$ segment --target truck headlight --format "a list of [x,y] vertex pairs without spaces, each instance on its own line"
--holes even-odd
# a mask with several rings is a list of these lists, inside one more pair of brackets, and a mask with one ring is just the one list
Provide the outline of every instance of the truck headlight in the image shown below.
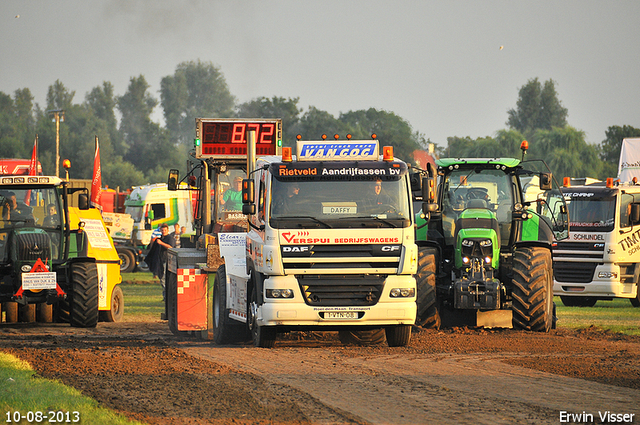
[[390,297],[395,298],[407,298],[414,297],[415,295],[415,289],[413,288],[393,288],[390,292]]
[[614,279],[617,278],[617,273],[615,272],[599,272],[598,274],[598,278],[610,279]]
[[269,298],[293,298],[293,290],[289,289],[266,289],[266,297]]

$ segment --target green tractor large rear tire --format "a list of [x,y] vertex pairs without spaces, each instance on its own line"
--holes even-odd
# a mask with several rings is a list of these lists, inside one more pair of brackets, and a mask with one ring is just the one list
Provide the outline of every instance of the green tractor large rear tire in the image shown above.
[[550,250],[542,247],[525,247],[515,249],[513,265],[513,283],[512,298],[513,318],[512,323],[514,328],[518,329],[543,332],[547,332],[553,327],[553,276],[551,254]]

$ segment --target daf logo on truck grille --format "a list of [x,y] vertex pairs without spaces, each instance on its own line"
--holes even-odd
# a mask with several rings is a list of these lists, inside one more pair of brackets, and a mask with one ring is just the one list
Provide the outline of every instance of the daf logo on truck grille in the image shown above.
[[306,253],[310,251],[310,246],[283,246],[282,249],[283,253]]

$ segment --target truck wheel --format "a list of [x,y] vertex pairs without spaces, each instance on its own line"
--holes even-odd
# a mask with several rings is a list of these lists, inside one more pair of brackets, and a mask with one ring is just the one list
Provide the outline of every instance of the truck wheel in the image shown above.
[[110,310],[106,311],[100,311],[100,320],[107,322],[121,322],[124,314],[124,298],[122,290],[118,284],[113,289],[111,296],[111,306]]
[[439,329],[441,325],[441,318],[437,307],[436,290],[436,273],[437,249],[430,247],[420,247],[418,254],[418,268],[416,276],[417,296],[417,306],[416,325],[421,327]]
[[560,296],[562,302],[564,306],[571,307],[592,307],[597,303],[597,298],[592,297],[568,296]]
[[635,298],[631,298],[630,301],[633,307],[640,307],[640,285],[638,285],[637,288],[637,293]]
[[44,323],[49,323],[53,322],[53,305],[44,302],[37,305],[36,318],[37,322]]
[[343,345],[354,345],[365,346],[382,344],[386,341],[385,329],[381,328],[374,328],[376,329],[354,330],[340,330],[338,333],[339,339]]
[[31,323],[36,322],[36,304],[28,304],[26,305],[19,305],[19,311],[20,321],[26,323]]
[[116,249],[121,262],[120,267],[120,273],[129,273],[133,272],[136,266],[136,262],[134,254],[130,250],[126,249]]
[[251,291],[251,295],[250,302],[247,306],[247,323],[252,336],[254,346],[265,348],[273,348],[275,344],[277,333],[275,326],[260,326],[257,322],[257,317],[256,317],[258,306],[255,284]]
[[246,326],[229,318],[229,310],[226,306],[227,295],[226,280],[226,266],[222,265],[217,269],[214,282],[213,306],[214,336],[214,343],[217,345],[229,344],[228,343],[245,341],[247,338]]
[[396,326],[390,326],[385,329],[386,337],[387,342],[389,347],[396,347],[405,346],[409,343],[411,336],[411,325],[398,325]]
[[5,312],[5,322],[8,323],[14,323],[18,322],[18,305],[16,302],[11,301],[3,303],[3,308]]
[[552,263],[550,250],[539,247],[516,248],[514,255],[512,288],[513,328],[534,331],[547,332],[551,329],[553,322],[553,295],[552,290],[553,280]]
[[98,273],[96,263],[75,263],[71,265],[71,289],[68,294],[69,298],[69,304],[70,322],[71,326],[87,328],[96,326],[98,321]]
[[149,272],[149,267],[144,261],[140,261],[135,270],[141,272]]

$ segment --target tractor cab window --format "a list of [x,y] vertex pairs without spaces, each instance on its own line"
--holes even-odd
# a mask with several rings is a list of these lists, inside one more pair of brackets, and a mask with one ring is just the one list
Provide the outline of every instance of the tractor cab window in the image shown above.
[[242,213],[242,182],[246,177],[245,171],[239,169],[232,169],[218,175],[218,183],[216,188],[214,188],[215,195],[211,201],[217,203],[215,210],[217,213],[217,222],[241,221],[247,219]]
[[43,245],[42,249],[50,252],[49,258],[56,259],[61,251],[60,243],[63,226],[63,218],[60,201],[54,188],[24,189],[13,188],[9,190],[0,190],[0,258],[5,259],[7,242],[11,233],[18,245],[23,238],[32,238]]
[[475,169],[461,169],[452,171],[445,178],[442,203],[443,227],[446,244],[453,245],[456,227],[456,221],[462,212],[467,209],[485,209],[493,212],[498,222],[503,243],[508,242],[512,222],[511,213],[514,204],[513,193],[513,179],[503,171],[495,169],[488,169],[479,168]]

